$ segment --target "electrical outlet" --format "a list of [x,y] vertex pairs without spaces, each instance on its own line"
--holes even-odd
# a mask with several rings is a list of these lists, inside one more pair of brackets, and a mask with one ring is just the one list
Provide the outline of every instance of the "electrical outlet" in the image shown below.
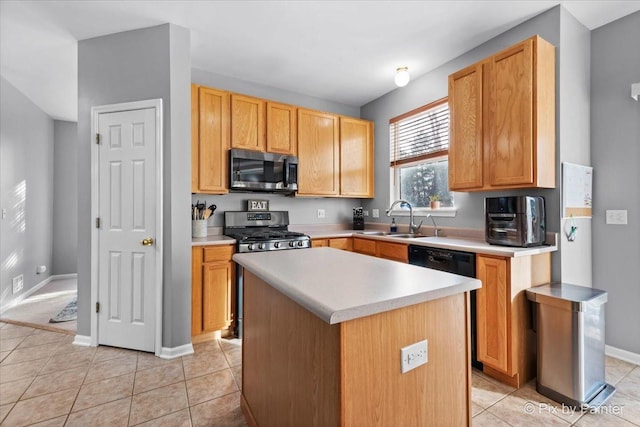
[[24,281],[23,276],[21,273],[20,275],[13,278],[12,283],[12,290],[13,294],[20,292],[23,288]]
[[325,209],[317,209],[317,217],[318,219],[323,218],[325,218]]
[[369,211],[367,210],[363,210],[363,215],[364,217],[368,217],[369,215]]
[[36,270],[36,274],[41,274],[46,272],[46,265],[39,265]]
[[379,218],[379,209],[373,209],[372,212],[372,217],[375,218]]
[[624,225],[628,224],[627,215],[627,210],[606,210],[606,224]]
[[7,210],[6,208],[2,208],[2,216],[1,214],[2,219],[5,219],[7,214]]
[[427,340],[424,340],[405,347],[401,348],[401,372],[405,373],[419,366],[426,364],[428,361],[428,344]]

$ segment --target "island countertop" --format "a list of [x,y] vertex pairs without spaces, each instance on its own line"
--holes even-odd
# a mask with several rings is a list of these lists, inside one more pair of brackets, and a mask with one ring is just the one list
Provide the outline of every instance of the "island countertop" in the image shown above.
[[244,267],[282,293],[329,324],[335,324],[480,288],[482,283],[476,279],[345,251],[326,247],[309,249],[277,251],[233,255],[233,260]]

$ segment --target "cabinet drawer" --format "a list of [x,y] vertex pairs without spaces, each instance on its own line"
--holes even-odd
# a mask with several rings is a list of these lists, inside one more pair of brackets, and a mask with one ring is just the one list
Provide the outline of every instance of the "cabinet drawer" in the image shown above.
[[353,251],[375,256],[376,254],[376,242],[373,240],[354,238],[353,241]]
[[382,242],[378,242],[378,256],[383,258],[405,262],[408,262],[408,245],[403,244]]
[[353,240],[350,238],[332,238],[334,239],[329,239],[328,243],[330,247],[344,250],[351,251],[353,246]]
[[226,246],[221,246],[203,247],[203,262],[228,261],[230,260],[234,252],[234,245],[224,245]]
[[329,245],[329,240],[327,239],[312,239],[311,244],[313,248],[318,247],[328,247]]

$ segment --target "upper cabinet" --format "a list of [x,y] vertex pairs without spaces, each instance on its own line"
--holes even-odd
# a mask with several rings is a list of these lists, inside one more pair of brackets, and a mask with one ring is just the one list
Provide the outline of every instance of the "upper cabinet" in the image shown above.
[[373,123],[369,121],[310,110],[298,109],[298,153],[299,163],[298,180],[298,196],[329,196],[359,198],[372,198],[374,193]]
[[451,114],[449,160],[449,190],[464,191],[480,191],[522,188],[555,188],[555,52],[553,46],[538,36],[534,36],[478,63],[457,72],[449,76],[449,101]]
[[295,106],[271,102],[266,102],[266,152],[294,155],[297,155],[297,110]]
[[339,157],[340,153],[339,146],[339,117],[334,114],[325,113],[299,108],[298,113],[298,159],[299,163],[298,174],[298,195],[307,196],[339,196],[339,168],[340,164]]
[[241,149],[261,151],[265,151],[265,101],[261,99],[238,94],[231,94],[231,147]]
[[195,85],[191,86],[192,105],[192,193],[223,194],[228,192],[227,178],[229,139],[229,93],[227,92]]
[[369,121],[347,117],[340,117],[340,194],[347,197],[373,197],[374,192],[373,136],[373,123]]
[[223,194],[228,192],[228,175],[229,149],[234,148],[298,156],[298,193],[299,196],[369,198],[374,197],[373,123],[365,120],[305,109],[294,106],[193,84],[191,89],[192,103],[192,193]]

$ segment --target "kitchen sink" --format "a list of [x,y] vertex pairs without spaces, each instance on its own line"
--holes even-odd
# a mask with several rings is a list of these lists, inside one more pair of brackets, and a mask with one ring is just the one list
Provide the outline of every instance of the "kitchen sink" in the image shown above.
[[419,234],[409,233],[386,232],[384,231],[360,231],[356,233],[359,234],[373,236],[383,236],[397,238],[411,238],[424,237]]

